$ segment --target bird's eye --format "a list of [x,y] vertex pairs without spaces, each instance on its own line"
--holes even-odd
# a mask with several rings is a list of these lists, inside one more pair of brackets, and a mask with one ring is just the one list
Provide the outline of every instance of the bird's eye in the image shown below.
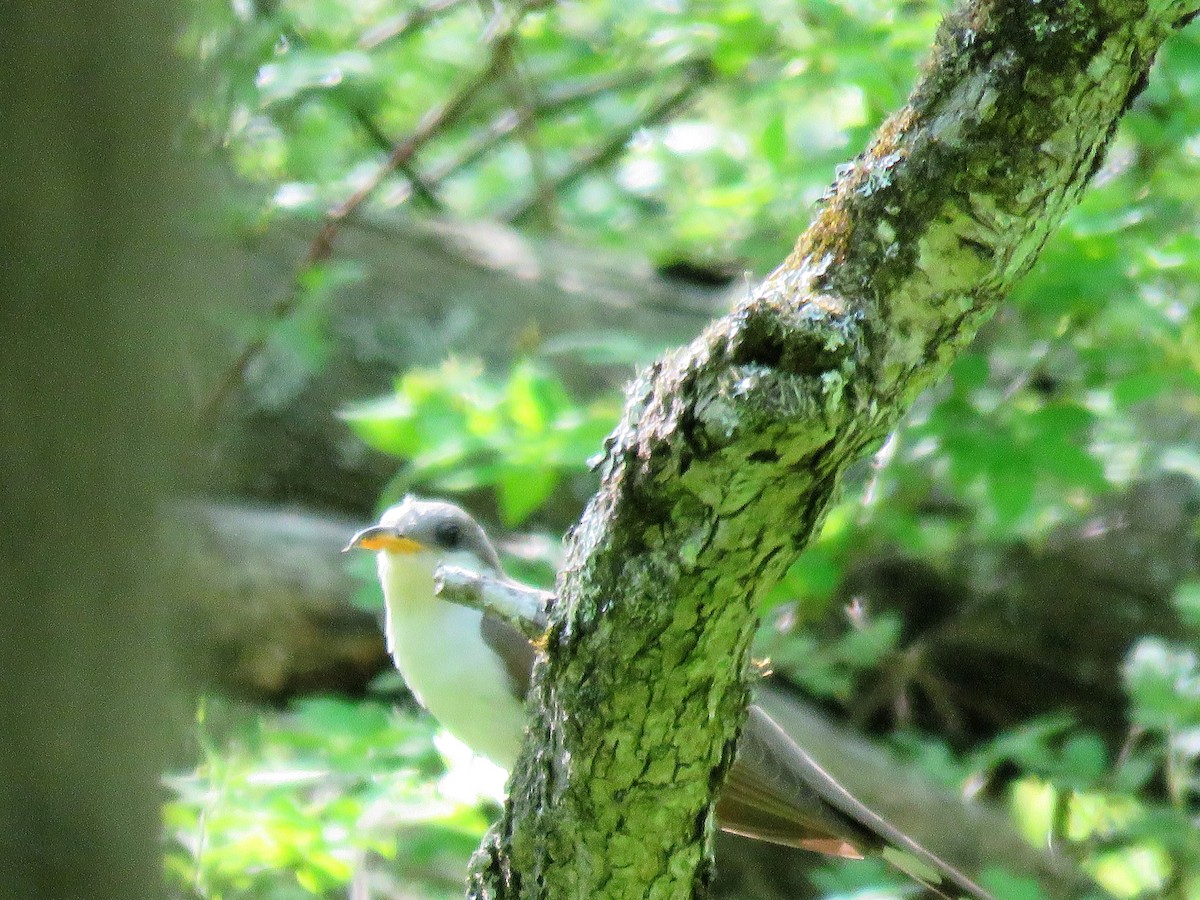
[[448,521],[439,523],[436,527],[435,534],[435,539],[438,545],[447,549],[454,549],[459,546],[461,537],[461,530],[458,522]]

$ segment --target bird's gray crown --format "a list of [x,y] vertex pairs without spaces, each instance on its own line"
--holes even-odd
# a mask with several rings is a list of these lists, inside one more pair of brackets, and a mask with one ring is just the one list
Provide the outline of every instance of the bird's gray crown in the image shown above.
[[423,500],[408,494],[400,503],[386,510],[381,517],[379,524],[396,530],[397,535],[415,541],[440,553],[463,551],[472,553],[487,567],[500,573],[501,567],[499,558],[482,527],[463,509],[447,501]]

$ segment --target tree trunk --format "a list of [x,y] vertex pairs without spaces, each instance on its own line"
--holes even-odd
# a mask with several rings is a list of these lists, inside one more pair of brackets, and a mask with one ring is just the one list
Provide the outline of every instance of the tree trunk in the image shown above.
[[1100,2],[1053,5],[979,1],[962,7],[943,24],[930,62],[908,105],[885,124],[866,153],[841,174],[827,203],[786,262],[754,294],[685,349],[662,358],[631,386],[624,418],[609,441],[599,490],[571,538],[543,663],[536,670],[531,734],[514,773],[504,820],[474,860],[469,892],[473,897],[672,898],[703,895],[712,879],[712,802],[730,763],[746,702],[747,657],[757,600],[813,535],[847,465],[880,443],[919,391],[937,379],[1024,272],[1098,167],[1118,119],[1142,86],[1160,43],[1196,6],[1193,2]]
[[194,298],[182,274],[172,227],[180,200],[179,161],[170,157],[183,98],[176,76],[174,3],[137,0],[78,3],[42,0],[0,6],[0,176],[6,191],[0,227],[0,428],[0,605],[0,898],[110,900],[162,896],[160,778],[168,742],[164,713],[168,681],[165,607],[173,600],[172,578],[155,572],[156,509],[174,456],[172,438],[182,417],[164,396],[163,385],[178,384],[178,374],[166,361]]

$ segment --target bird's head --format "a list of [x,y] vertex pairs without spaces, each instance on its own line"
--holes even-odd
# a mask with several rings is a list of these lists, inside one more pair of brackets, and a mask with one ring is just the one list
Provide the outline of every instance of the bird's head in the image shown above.
[[443,501],[421,500],[410,495],[384,512],[377,523],[361,530],[353,536],[345,550],[364,549],[379,553],[381,566],[396,567],[410,570],[417,567],[432,572],[440,564],[454,565],[476,571],[500,573],[501,569],[499,558],[482,527],[466,512],[456,505]]

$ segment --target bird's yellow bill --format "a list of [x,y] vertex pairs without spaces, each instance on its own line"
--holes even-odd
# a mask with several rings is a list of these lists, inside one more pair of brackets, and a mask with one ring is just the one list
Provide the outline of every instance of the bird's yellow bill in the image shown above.
[[383,526],[371,526],[356,533],[343,552],[355,549],[363,549],[373,551],[380,551],[384,550],[399,553],[416,553],[426,548],[420,542],[396,534],[393,530]]

